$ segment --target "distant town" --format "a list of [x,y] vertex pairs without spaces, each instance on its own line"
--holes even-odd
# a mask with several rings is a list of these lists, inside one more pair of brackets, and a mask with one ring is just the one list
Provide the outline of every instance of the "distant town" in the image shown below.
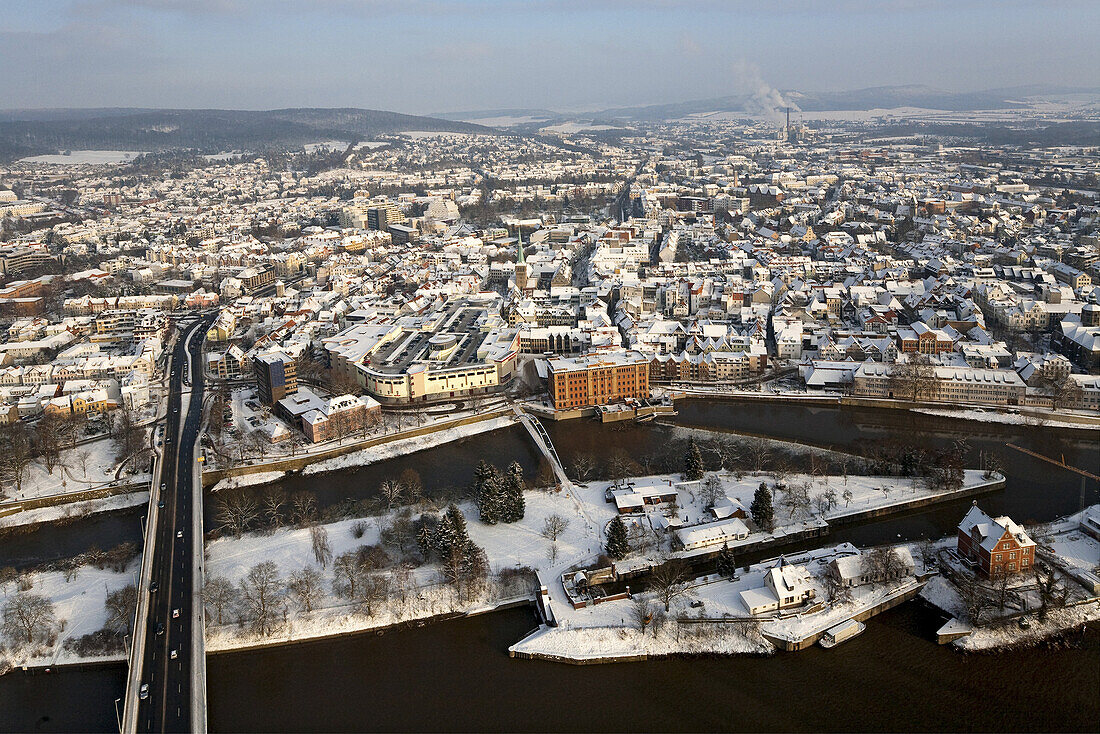
[[0,672],[126,662],[125,694],[116,701],[120,730],[207,729],[209,655],[527,608],[531,630],[507,643],[510,657],[581,664],[698,655],[768,655],[855,642],[875,617],[911,600],[937,616],[927,643],[952,645],[960,655],[1075,639],[1100,618],[1100,511],[1095,447],[1100,426],[1100,146],[993,144],[880,119],[810,118],[783,105],[754,119],[702,115],[628,124],[477,121],[491,132],[432,129],[249,150],[59,151],[0,164]]

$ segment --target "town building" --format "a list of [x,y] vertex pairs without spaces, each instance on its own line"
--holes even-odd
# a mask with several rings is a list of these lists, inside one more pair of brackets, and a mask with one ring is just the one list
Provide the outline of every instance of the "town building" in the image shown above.
[[564,410],[602,405],[626,399],[643,400],[650,397],[648,380],[649,360],[639,352],[630,352],[594,355],[572,358],[556,357],[548,360],[550,397],[556,410]]
[[980,509],[975,503],[958,525],[957,552],[960,558],[977,569],[982,575],[992,578],[1030,571],[1036,560],[1035,553],[1036,545],[1023,528],[1006,516],[992,518]]

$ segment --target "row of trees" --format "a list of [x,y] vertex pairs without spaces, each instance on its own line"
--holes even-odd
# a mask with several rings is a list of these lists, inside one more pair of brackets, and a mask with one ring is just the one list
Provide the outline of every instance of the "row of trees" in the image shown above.
[[[0,480],[21,491],[28,467],[37,459],[51,476],[55,469],[80,468],[85,477],[92,452],[85,449],[76,450],[88,423],[87,416],[79,413],[66,415],[46,413],[31,427],[20,420],[0,427]],[[136,414],[132,410],[122,408],[104,417],[108,433],[114,444],[116,462],[121,462],[133,458],[146,448],[144,428],[139,425]]]

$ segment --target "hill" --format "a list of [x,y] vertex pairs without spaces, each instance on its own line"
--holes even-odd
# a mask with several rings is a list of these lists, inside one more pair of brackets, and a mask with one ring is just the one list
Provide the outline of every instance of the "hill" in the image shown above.
[[384,111],[353,108],[326,109],[316,108],[295,108],[268,111],[103,109],[87,110],[0,110],[0,161],[69,149],[114,149],[144,151],[189,148],[209,152],[232,150],[258,150],[296,146],[324,140],[361,140],[375,135],[415,130],[499,134],[498,130],[470,123]]

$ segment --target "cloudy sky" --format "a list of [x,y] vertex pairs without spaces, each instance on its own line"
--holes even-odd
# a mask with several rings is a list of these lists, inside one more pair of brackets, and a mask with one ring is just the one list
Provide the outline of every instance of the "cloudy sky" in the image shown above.
[[416,113],[518,107],[577,109],[665,102],[742,93],[761,80],[782,89],[835,90],[894,84],[920,84],[960,91],[1031,84],[1100,86],[1100,0],[609,0],[0,0],[0,108],[119,106],[252,108],[356,106]]

